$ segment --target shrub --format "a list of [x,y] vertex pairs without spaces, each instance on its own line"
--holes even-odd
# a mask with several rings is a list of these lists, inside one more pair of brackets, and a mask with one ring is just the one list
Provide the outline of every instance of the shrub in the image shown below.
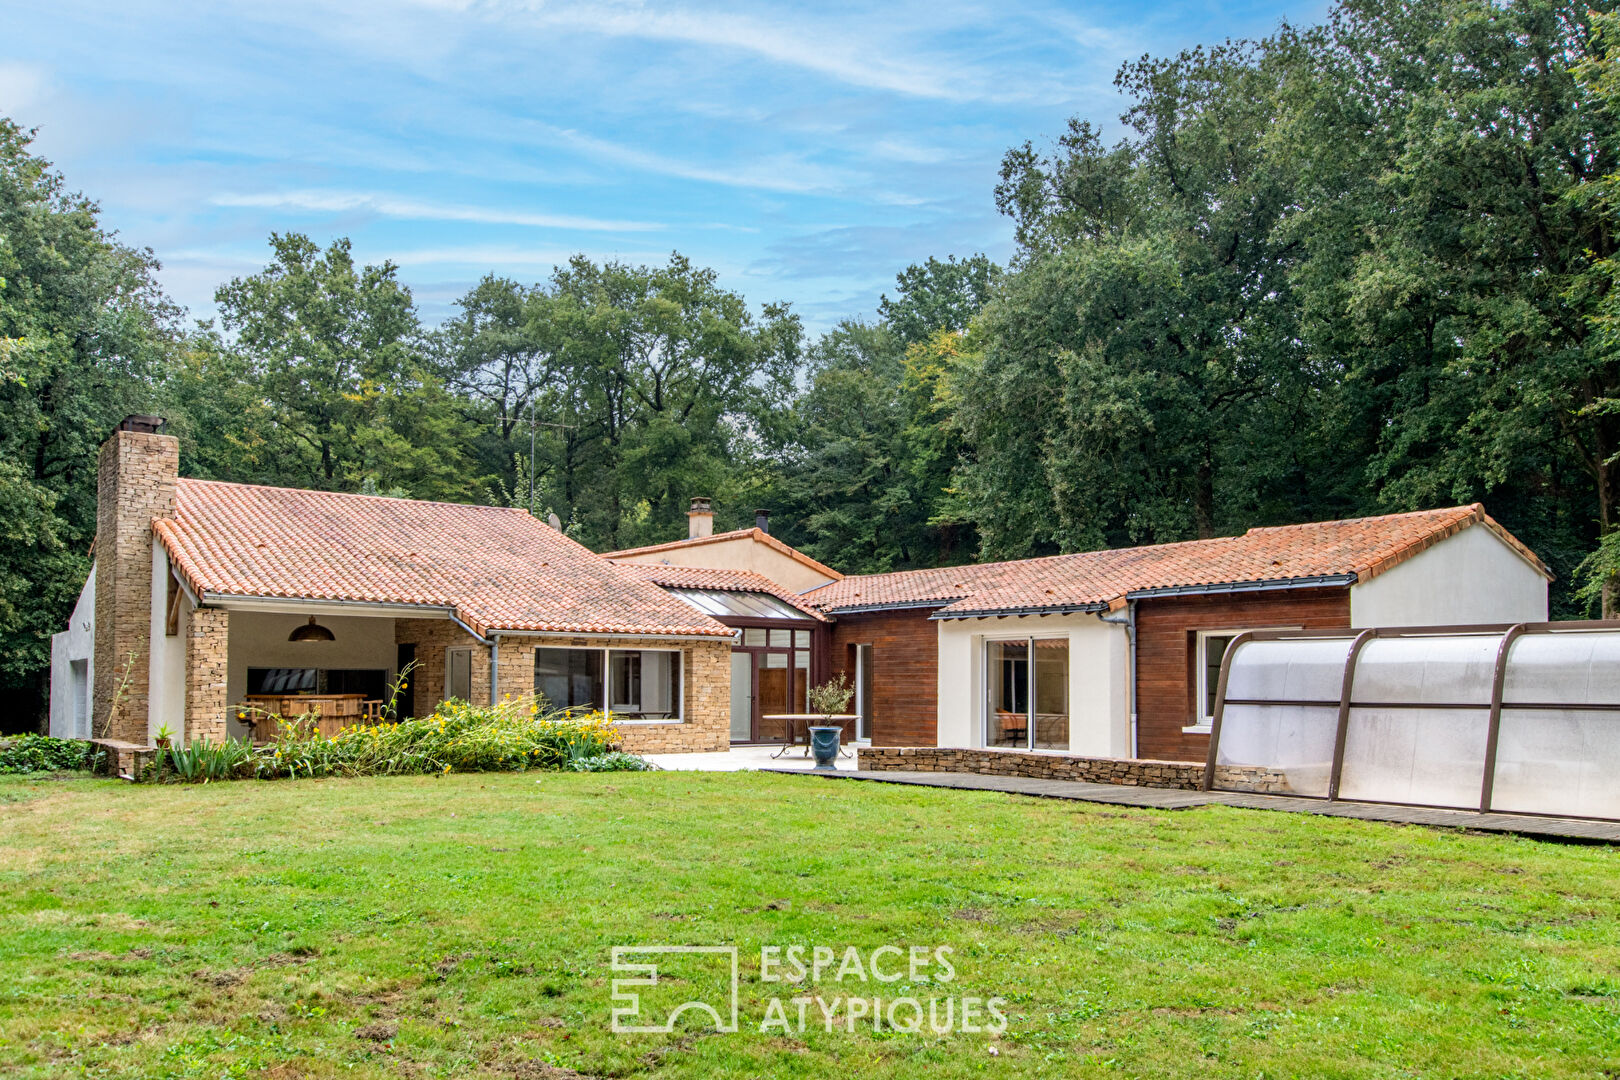
[[167,751],[168,762],[176,779],[185,782],[207,783],[211,781],[241,778],[253,774],[253,747],[247,740],[227,739],[219,744],[194,739],[189,746],[171,745]]
[[87,768],[90,743],[83,741],[62,739],[36,734],[27,734],[0,749],[0,774],[12,774],[80,770]]
[[364,776],[567,768],[575,762],[600,757],[612,749],[618,733],[607,717],[599,713],[581,715],[543,708],[534,698],[526,697],[483,706],[455,700],[444,703],[428,718],[349,727],[328,738],[317,732],[312,720],[278,720],[274,737],[260,752],[257,774],[268,777]]

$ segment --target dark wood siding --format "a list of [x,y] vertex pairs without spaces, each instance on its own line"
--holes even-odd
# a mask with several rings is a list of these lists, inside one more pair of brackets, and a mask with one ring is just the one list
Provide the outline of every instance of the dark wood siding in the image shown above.
[[1182,732],[1196,719],[1196,682],[1194,646],[1197,631],[1273,627],[1332,628],[1349,626],[1350,609],[1348,588],[1334,588],[1149,599],[1139,601],[1136,614],[1137,636],[1138,750],[1140,758],[1202,762],[1207,756],[1208,736]]
[[873,719],[872,742],[875,746],[936,746],[937,740],[938,634],[936,624],[928,620],[934,607],[839,615],[832,629],[829,663],[831,678],[845,672],[853,685],[855,678],[855,644],[873,645]]

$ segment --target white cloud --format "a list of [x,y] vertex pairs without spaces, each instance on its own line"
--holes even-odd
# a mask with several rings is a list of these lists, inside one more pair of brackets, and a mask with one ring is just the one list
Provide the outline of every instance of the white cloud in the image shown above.
[[302,210],[323,213],[367,212],[386,217],[409,220],[434,220],[588,231],[621,232],[655,231],[665,227],[660,223],[604,219],[573,215],[536,213],[416,200],[382,194],[308,189],[265,193],[222,193],[209,200],[217,206],[287,210]]
[[861,183],[863,178],[852,171],[819,165],[796,155],[781,154],[747,159],[732,167],[706,166],[598,138],[578,131],[535,125],[536,129],[555,141],[600,160],[673,177],[708,183],[794,194],[802,194],[842,190]]
[[40,65],[28,63],[0,61],[0,115],[10,115],[15,117],[41,102],[48,95],[50,88],[50,79],[48,70]]

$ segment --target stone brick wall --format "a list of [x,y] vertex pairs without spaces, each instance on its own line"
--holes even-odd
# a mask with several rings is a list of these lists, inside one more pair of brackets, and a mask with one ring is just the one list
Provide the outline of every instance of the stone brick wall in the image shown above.
[[[728,750],[730,741],[730,641],[682,643],[684,721],[620,723],[619,728],[622,748],[633,753],[666,753]],[[534,650],[538,647],[565,648],[646,648],[669,647],[668,643],[653,639],[621,638],[608,639],[508,637],[500,641],[497,677],[501,695],[517,697],[534,691]]]
[[[857,769],[872,771],[958,772],[1189,790],[1197,790],[1202,783],[1204,764],[1143,759],[1094,758],[1035,751],[959,748],[883,748],[861,747],[857,751]],[[1281,795],[1292,792],[1282,771],[1253,766],[1219,766],[1215,780],[1219,788]]]
[[118,430],[102,446],[98,460],[97,534],[95,543],[96,577],[92,730],[94,734],[144,745],[148,742],[149,635],[151,617],[153,518],[173,516],[180,444],[174,436]]
[[417,665],[409,679],[415,692],[415,711],[420,716],[430,715],[445,696],[446,650],[455,647],[471,647],[471,690],[473,703],[489,703],[489,647],[479,642],[458,625],[446,619],[397,619],[395,623],[396,644],[415,644]]
[[210,742],[223,742],[227,736],[228,716],[228,661],[229,611],[215,608],[199,608],[192,611],[185,623],[185,689],[184,730],[180,735],[186,740],[200,739]]

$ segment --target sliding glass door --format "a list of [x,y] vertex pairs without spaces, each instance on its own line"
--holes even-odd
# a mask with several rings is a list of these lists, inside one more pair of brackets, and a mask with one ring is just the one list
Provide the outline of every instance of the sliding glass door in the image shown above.
[[1067,638],[1032,638],[996,640],[985,642],[986,676],[985,745],[990,747],[1065,750],[1069,748],[1069,643]]

